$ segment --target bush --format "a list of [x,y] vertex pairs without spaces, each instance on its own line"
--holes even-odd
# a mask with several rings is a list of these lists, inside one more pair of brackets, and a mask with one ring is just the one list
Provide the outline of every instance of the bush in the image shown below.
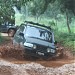
[[56,35],[55,33],[55,39],[59,42],[64,46],[69,47],[67,48],[71,48],[71,52],[72,50],[75,54],[74,42],[75,44],[75,34],[74,33],[68,34],[70,33],[60,33],[62,32],[56,33],[55,31]]

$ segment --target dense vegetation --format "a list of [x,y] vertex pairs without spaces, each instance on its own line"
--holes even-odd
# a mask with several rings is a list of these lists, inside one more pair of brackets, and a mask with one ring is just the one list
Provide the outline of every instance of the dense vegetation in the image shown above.
[[[16,25],[20,25],[20,23],[26,20],[33,21],[45,24],[45,25],[49,25],[53,28],[55,35],[55,39],[59,42],[60,42],[64,45],[68,47],[71,47],[74,51],[75,37],[74,39],[75,35],[74,29],[75,30],[74,26],[75,22],[74,23],[75,19],[75,0],[0,0],[0,23],[7,21],[15,21]],[[15,6],[15,10],[14,8]]]

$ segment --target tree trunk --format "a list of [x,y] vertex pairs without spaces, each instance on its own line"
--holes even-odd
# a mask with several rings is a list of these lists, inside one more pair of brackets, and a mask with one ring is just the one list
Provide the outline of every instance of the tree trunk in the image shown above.
[[25,19],[27,19],[28,15],[28,7],[29,6],[25,5]]
[[66,16],[67,20],[66,18],[67,22],[67,25],[69,33],[71,33],[71,31],[69,23],[69,17],[67,12],[66,11]]
[[56,21],[56,25],[55,23],[57,30],[58,31],[59,31],[58,28],[57,19],[55,19]]
[[36,21],[38,24],[38,22],[39,17],[37,13],[36,15]]

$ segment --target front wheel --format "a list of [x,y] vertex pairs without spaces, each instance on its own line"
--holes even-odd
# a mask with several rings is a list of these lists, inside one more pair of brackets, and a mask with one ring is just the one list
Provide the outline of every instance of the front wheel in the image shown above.
[[15,33],[15,30],[14,29],[10,29],[8,32],[8,36],[13,37]]

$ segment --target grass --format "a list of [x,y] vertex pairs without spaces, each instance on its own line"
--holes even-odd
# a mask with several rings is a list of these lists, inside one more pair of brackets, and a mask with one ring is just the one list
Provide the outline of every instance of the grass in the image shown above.
[[75,34],[74,33],[68,34],[70,33],[61,33],[63,32],[58,33],[56,32],[57,35],[55,35],[55,39],[59,42],[64,46],[72,49],[71,50],[75,55]]

